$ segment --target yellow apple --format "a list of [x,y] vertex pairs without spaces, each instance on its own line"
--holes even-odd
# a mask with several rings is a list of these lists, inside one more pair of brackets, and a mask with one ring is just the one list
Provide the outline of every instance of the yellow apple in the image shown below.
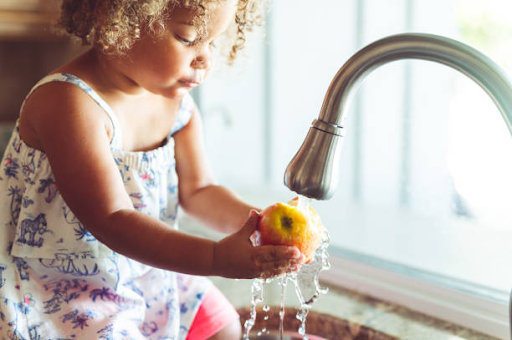
[[306,214],[297,208],[298,199],[285,203],[276,203],[266,208],[261,212],[261,216],[258,227],[262,245],[266,244],[296,246],[306,258],[306,263],[311,262],[316,250],[320,245],[324,228],[317,213],[313,208],[309,207],[309,213]]

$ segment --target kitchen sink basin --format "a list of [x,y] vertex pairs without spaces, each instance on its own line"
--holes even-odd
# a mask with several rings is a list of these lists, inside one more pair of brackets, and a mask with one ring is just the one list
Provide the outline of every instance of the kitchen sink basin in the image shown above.
[[[326,314],[310,311],[306,320],[306,332],[309,340],[399,340],[397,338],[362,325],[342,319]],[[265,312],[261,308],[257,310],[257,316],[255,324],[249,335],[250,339],[266,340],[275,339],[281,339],[279,328],[280,330],[279,306],[272,306],[269,311]],[[297,332],[302,323],[296,318],[297,309],[293,308],[286,308],[284,318],[284,329],[283,340],[302,340],[302,336]],[[242,327],[246,320],[250,319],[250,308],[246,307],[238,310]]]

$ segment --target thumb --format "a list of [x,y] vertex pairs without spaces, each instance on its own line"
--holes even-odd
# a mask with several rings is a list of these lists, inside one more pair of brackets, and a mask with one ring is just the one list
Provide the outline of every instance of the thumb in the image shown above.
[[248,218],[245,223],[242,227],[239,232],[248,237],[257,229],[260,217],[259,213],[255,210],[251,210]]

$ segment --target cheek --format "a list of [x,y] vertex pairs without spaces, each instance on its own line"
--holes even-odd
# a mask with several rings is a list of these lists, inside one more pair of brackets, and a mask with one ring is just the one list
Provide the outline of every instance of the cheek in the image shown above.
[[193,58],[186,53],[175,49],[169,49],[162,52],[162,54],[156,58],[155,63],[166,69],[166,72],[182,72],[190,67],[192,62]]
[[146,59],[145,63],[147,68],[152,70],[152,72],[157,75],[161,73],[166,74],[178,70],[185,62],[186,55],[176,46],[174,46],[168,39],[164,38],[156,42],[150,42],[140,46],[141,57]]
[[149,58],[150,60],[148,67],[152,76],[158,78],[171,78],[179,74],[181,69],[183,69],[184,62],[180,62],[172,53],[165,53],[155,54]]

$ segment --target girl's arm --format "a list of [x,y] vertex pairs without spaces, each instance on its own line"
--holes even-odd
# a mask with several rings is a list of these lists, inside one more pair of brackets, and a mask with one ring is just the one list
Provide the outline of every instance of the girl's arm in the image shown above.
[[248,217],[251,210],[260,210],[255,207],[243,201],[234,193],[225,187],[215,184],[205,153],[201,118],[196,107],[188,124],[174,136],[175,144],[176,169],[179,179],[179,198],[180,206],[191,216],[208,226],[218,231],[226,233],[232,233],[240,229]]
[[[245,244],[242,250],[243,254],[235,265],[227,260],[235,255],[229,247],[222,246],[218,247],[215,242],[178,232],[157,219],[135,210],[125,189],[118,169],[111,154],[107,132],[110,123],[104,111],[81,90],[70,84],[54,82],[43,86],[33,93],[26,103],[21,116],[20,131],[23,139],[24,131],[31,130],[37,138],[37,143],[47,156],[60,192],[69,207],[85,227],[100,241],[113,250],[143,263],[168,270],[200,275],[219,275],[243,278],[257,277],[266,273],[276,275],[299,263],[297,249],[289,247],[272,247],[267,250]],[[228,264],[234,266],[229,271],[225,269]],[[269,252],[273,252],[274,256],[267,256]]]
[[214,184],[213,177],[209,168],[205,153],[201,120],[196,106],[188,124],[174,136],[175,144],[176,169],[179,179],[179,198],[180,204],[187,213],[209,226],[219,231],[233,234],[223,239],[216,244],[214,255],[214,271],[225,277],[236,277],[242,268],[258,267],[261,271],[258,276],[270,277],[294,270],[304,263],[304,257],[296,247],[274,246],[263,246],[253,247],[250,243],[249,238],[256,228],[259,220],[259,215],[254,207],[244,202],[228,189]]

